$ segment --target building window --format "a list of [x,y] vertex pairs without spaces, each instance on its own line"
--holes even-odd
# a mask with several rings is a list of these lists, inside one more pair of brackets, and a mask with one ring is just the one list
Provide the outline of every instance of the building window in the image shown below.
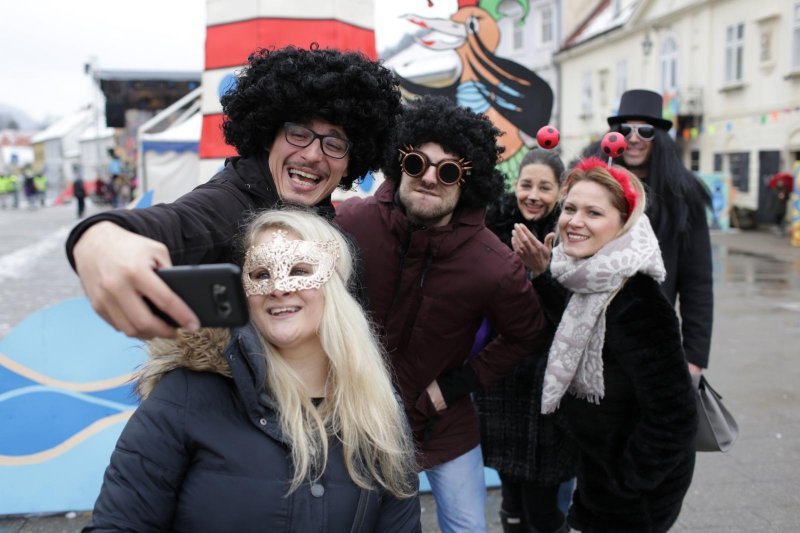
[[592,76],[590,71],[588,71],[583,73],[582,82],[581,100],[582,104],[582,114],[585,118],[591,116],[592,112]]
[[772,59],[772,30],[762,30],[760,38],[760,44],[759,59],[762,64],[769,63]]
[[692,150],[690,153],[690,170],[694,172],[699,172],[700,168],[700,151],[696,150]]
[[550,44],[554,41],[553,30],[554,26],[553,21],[553,10],[551,6],[546,6],[541,9],[541,44]]
[[793,21],[792,26],[793,27],[792,34],[792,67],[795,69],[800,69],[800,2],[796,2],[794,5],[794,11],[792,21]]
[[727,27],[725,35],[725,83],[730,84],[743,81],[744,36],[744,23],[738,23]]
[[677,71],[678,49],[677,41],[671,35],[665,39],[661,49],[661,63],[662,93],[672,93],[676,91],[677,87]]
[[627,81],[627,61],[624,59],[622,59],[617,62],[616,71],[616,98],[620,99],[623,93],[627,90],[628,86]]
[[513,23],[513,46],[514,50],[519,50],[523,48],[524,44],[524,23]]

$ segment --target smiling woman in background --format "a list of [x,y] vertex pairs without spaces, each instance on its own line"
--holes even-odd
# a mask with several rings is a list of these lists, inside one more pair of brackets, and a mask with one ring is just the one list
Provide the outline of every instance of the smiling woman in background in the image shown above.
[[[542,397],[542,412],[564,411],[568,428],[580,448],[576,488],[568,518],[569,526],[583,532],[606,531],[666,532],[675,521],[691,481],[695,455],[693,442],[697,423],[694,394],[681,343],[680,329],[675,311],[658,286],[666,275],[657,240],[644,212],[646,195],[639,179],[621,167],[610,167],[596,158],[588,158],[569,173],[564,184],[565,197],[558,223],[559,244],[553,250],[550,268],[554,282],[545,287],[536,285],[546,307],[563,313],[549,353]],[[563,287],[571,293],[564,310]]]
[[[547,360],[545,347],[540,352],[518,364],[513,373],[491,388],[475,394],[481,428],[481,445],[486,465],[497,470],[502,483],[501,522],[506,533],[534,531],[545,533],[568,530],[563,512],[559,509],[558,500],[560,483],[572,478],[575,472],[576,449],[574,444],[559,426],[560,412],[545,417],[539,413],[543,378]],[[513,191],[504,195],[487,210],[486,226],[508,246],[514,248],[525,264],[530,278],[535,278],[547,270],[550,255],[536,252],[552,243],[555,226],[560,211],[558,205],[561,178],[564,172],[564,165],[557,153],[550,150],[533,149],[523,157]]]
[[145,399],[129,421],[116,446],[87,531],[152,530],[208,531],[371,531],[414,532],[420,530],[416,468],[410,434],[399,399],[394,394],[384,358],[362,309],[345,288],[352,271],[352,256],[344,237],[321,217],[297,209],[262,213],[250,223],[242,240],[243,282],[249,305],[251,324],[230,330],[206,329],[150,344],[150,359],[140,374],[139,389]]

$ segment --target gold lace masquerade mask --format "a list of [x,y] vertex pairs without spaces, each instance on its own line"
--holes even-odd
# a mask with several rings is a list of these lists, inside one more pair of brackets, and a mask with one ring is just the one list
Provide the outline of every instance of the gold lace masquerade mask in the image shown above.
[[292,292],[309,289],[317,289],[330,279],[334,272],[336,260],[339,256],[339,248],[336,241],[319,242],[287,239],[287,231],[277,229],[269,242],[251,247],[246,254],[242,276],[244,289],[247,295],[267,295],[276,290],[283,292]]

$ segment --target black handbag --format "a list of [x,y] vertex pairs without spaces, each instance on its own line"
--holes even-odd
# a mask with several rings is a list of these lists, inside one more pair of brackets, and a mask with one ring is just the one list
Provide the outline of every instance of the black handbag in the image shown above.
[[701,374],[693,374],[692,379],[696,395],[699,424],[695,442],[696,451],[719,451],[726,452],[732,447],[739,434],[739,428],[733,416],[722,402],[722,398],[709,384],[706,378]]

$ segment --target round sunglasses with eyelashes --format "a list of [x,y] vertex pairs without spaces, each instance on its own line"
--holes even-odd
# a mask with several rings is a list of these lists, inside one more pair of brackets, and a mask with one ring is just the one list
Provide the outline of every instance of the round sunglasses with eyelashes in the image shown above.
[[452,159],[446,159],[434,164],[428,158],[424,153],[414,149],[412,146],[408,145],[403,149],[399,149],[399,158],[402,171],[414,178],[420,178],[427,170],[430,165],[436,168],[436,177],[443,185],[456,185],[461,186],[465,181],[464,176],[470,176],[472,168],[471,163],[463,158],[458,160]]
[[640,139],[644,141],[652,141],[655,136],[655,127],[648,124],[630,124],[624,123],[620,125],[620,133],[628,140],[634,131]]

